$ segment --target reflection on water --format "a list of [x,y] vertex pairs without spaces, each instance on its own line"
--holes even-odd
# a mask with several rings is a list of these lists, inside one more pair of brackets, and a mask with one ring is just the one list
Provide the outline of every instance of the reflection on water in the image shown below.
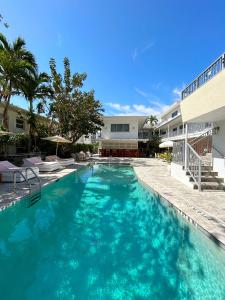
[[131,167],[95,166],[93,171],[87,168],[70,175],[54,184],[44,188],[42,200],[30,208],[26,208],[21,204],[12,207],[0,214],[1,227],[0,232],[0,283],[1,299],[127,299],[225,299],[225,256],[222,250],[195,228],[187,223],[157,195],[146,190],[138,183]]

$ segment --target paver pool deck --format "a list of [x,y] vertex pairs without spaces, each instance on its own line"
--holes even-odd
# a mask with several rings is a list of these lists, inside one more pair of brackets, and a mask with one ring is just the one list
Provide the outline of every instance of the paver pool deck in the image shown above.
[[[157,159],[145,158],[111,158],[110,163],[128,163],[133,166],[138,179],[145,185],[149,187],[166,199],[170,203],[190,221],[194,223],[207,234],[223,247],[225,248],[225,192],[215,191],[217,192],[208,191],[200,192],[192,189],[184,185],[172,177],[170,175],[168,164]],[[0,184],[0,209],[6,207],[19,200],[26,192],[23,190],[16,194],[11,192],[12,185]],[[68,174],[81,167],[87,163],[81,163],[69,168],[58,171],[57,173],[41,175],[42,179],[43,185],[50,183]],[[95,161],[100,163],[105,162],[109,163],[109,160],[107,159],[96,158]]]

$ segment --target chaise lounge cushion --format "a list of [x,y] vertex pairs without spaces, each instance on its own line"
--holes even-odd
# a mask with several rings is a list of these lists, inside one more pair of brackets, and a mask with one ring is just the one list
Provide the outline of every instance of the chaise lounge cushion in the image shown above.
[[32,166],[32,167],[34,166],[38,167],[41,172],[51,172],[57,170],[61,168],[60,164],[57,162],[46,162],[42,161],[40,157],[30,157],[32,158],[27,158],[23,159],[24,163],[24,167],[28,167]]
[[56,155],[52,155],[50,156],[46,156],[46,161],[49,162],[55,161],[59,163],[60,165],[66,167],[64,166],[68,166],[71,165],[75,163],[73,158],[66,159],[62,159],[60,158]]

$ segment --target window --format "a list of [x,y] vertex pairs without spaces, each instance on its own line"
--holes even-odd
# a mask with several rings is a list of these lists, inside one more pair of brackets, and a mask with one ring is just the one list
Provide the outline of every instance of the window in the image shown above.
[[174,118],[176,115],[177,117],[178,111],[174,111],[172,114],[172,118]]
[[111,132],[129,132],[129,124],[111,124]]
[[177,131],[177,128],[173,128],[173,131]]
[[180,125],[179,128],[181,131],[183,129],[183,125]]
[[16,128],[23,129],[24,129],[24,120],[20,118],[16,118]]

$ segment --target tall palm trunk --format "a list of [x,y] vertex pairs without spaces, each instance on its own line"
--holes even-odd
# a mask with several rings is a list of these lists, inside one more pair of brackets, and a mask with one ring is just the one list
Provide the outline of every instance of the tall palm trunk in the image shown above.
[[10,103],[12,88],[12,83],[10,82],[9,84],[8,95],[5,96],[5,105],[3,113],[3,125],[6,130],[9,130],[8,117],[8,111]]
[[31,150],[32,144],[33,133],[34,127],[33,121],[34,123],[34,119],[33,104],[33,99],[30,98],[29,101],[29,109],[30,115],[29,130],[28,148],[28,154]]
[[9,130],[8,117],[8,112],[10,101],[11,96],[9,95],[4,102],[5,102],[5,104],[3,112],[3,125],[6,130]]

